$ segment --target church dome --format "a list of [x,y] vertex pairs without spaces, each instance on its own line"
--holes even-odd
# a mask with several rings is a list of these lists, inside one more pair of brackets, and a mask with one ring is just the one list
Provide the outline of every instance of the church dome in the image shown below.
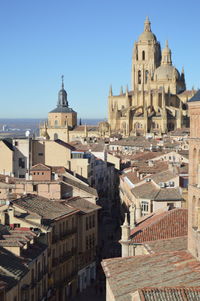
[[141,41],[156,41],[156,36],[151,32],[145,31],[140,35],[138,40]]
[[164,81],[167,80],[171,80],[175,77],[176,80],[178,80],[180,79],[180,75],[177,69],[171,65],[162,65],[156,69],[154,75],[154,80]]
[[144,32],[140,35],[138,40],[141,41],[155,41],[155,42],[157,41],[156,37],[151,31],[151,24],[148,17],[147,17],[144,23]]

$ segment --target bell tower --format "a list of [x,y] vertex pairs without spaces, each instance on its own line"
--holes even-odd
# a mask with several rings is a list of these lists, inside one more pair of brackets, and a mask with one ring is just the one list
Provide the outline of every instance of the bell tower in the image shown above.
[[151,24],[148,17],[147,17],[144,23],[144,29],[143,33],[139,36],[138,41],[135,42],[133,51],[132,64],[132,90],[139,89],[137,90],[141,91],[143,85],[145,91],[149,90],[148,89],[148,82],[152,79],[155,69],[160,65],[161,59],[161,51],[160,44],[157,40],[155,35],[151,32]]

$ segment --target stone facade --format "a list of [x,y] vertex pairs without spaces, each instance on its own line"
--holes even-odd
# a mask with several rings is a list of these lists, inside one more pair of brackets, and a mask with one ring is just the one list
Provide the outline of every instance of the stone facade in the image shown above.
[[124,136],[128,136],[138,134],[145,134],[149,132],[157,134],[162,134],[174,129],[188,126],[187,102],[188,98],[193,95],[194,91],[186,91],[186,87],[184,73],[184,69],[181,73],[172,65],[171,52],[167,41],[165,48],[161,51],[160,43],[157,41],[156,36],[152,33],[149,19],[147,18],[144,24],[144,31],[139,37],[134,45],[132,61],[132,89],[130,92],[127,87],[125,94],[121,88],[120,95],[113,95],[111,87],[108,100],[108,121],[112,132],[121,132]]
[[199,130],[200,118],[200,92],[196,92],[198,93],[191,99],[189,103],[190,125],[190,130],[189,153],[189,179],[188,202],[188,212],[189,210],[188,219],[188,248],[192,255],[200,259],[200,233],[199,235],[200,227],[200,168],[200,134]]

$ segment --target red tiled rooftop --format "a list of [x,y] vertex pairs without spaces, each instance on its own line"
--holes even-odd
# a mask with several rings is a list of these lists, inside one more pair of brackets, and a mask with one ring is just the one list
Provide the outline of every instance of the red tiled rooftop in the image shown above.
[[183,301],[195,301],[200,300],[200,287],[170,287],[158,288],[152,287],[150,288],[143,288],[138,290],[139,295],[141,299],[141,301],[155,301],[159,300],[166,301],[170,300],[171,301],[178,301],[176,300]]
[[136,226],[131,232],[131,241],[134,243],[140,243],[148,241],[152,241],[176,237],[185,236],[187,235],[188,209],[177,208],[172,210],[168,211],[161,212],[160,214],[152,214],[145,219]]
[[113,295],[116,301],[132,300],[131,294],[142,288],[147,287],[163,288],[164,287],[178,286],[193,287],[199,286],[200,280],[200,262],[195,259],[188,251],[175,251],[171,252],[158,253],[151,255],[142,255],[130,257],[114,258],[103,260],[102,265],[104,272]]

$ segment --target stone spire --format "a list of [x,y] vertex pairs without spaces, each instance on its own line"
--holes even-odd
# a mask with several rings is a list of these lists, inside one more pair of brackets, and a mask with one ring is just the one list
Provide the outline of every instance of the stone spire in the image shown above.
[[123,86],[121,86],[120,93],[120,95],[123,95]]
[[121,227],[122,231],[121,240],[124,241],[128,241],[130,236],[130,226],[128,222],[127,213],[125,213],[125,219],[123,225]]
[[61,78],[62,82],[61,85],[61,89],[58,94],[58,100],[57,107],[68,107],[67,94],[66,90],[64,88],[64,77],[62,74]]
[[129,92],[128,88],[128,84],[126,87],[126,95],[127,97]]
[[129,246],[128,242],[130,238],[130,226],[128,222],[127,215],[127,213],[125,213],[125,219],[123,225],[121,227],[122,232],[121,233],[121,238],[120,242],[122,247],[122,257],[126,257],[129,256]]
[[168,45],[168,40],[166,40],[166,44],[164,49],[162,51],[162,60],[161,64],[164,65],[172,65],[171,55],[171,51]]
[[135,213],[135,207],[132,203],[129,209],[130,217],[130,229],[132,230],[135,226],[136,222]]
[[147,16],[145,21],[144,24],[144,31],[151,32],[151,23],[148,16]]
[[110,85],[109,94],[109,96],[113,96],[112,85]]
[[47,123],[45,120],[44,125],[44,127],[42,132],[41,135],[45,140],[49,140],[50,138],[50,137],[47,131],[48,125],[47,127]]

